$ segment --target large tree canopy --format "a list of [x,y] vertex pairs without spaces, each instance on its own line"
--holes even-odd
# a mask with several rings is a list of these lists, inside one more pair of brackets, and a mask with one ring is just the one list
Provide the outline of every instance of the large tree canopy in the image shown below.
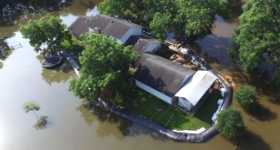
[[189,37],[196,37],[203,36],[208,33],[209,33],[211,28],[214,21],[214,11],[209,8],[208,3],[204,1],[194,0],[176,0],[178,11],[176,15],[176,21],[180,28],[176,28],[175,31],[182,31],[179,33],[183,33]]
[[208,0],[210,1],[209,4],[212,9],[215,10],[215,13],[223,17],[228,18],[228,19],[232,17],[239,16],[241,12],[242,2],[243,0]]
[[133,22],[143,25],[148,28],[159,38],[164,39],[165,31],[175,32],[178,37],[186,37],[190,39],[208,34],[214,20],[214,16],[217,11],[216,9],[216,5],[222,6],[228,4],[228,0],[207,0],[203,1],[197,0],[145,0],[141,1],[137,0],[105,0],[98,5],[102,13],[109,15],[116,16],[126,19],[130,20]]
[[244,134],[245,128],[244,123],[240,114],[240,113],[230,108],[230,109],[223,110],[223,111],[218,114],[218,121],[217,126],[216,124],[218,130],[220,131],[223,136],[229,139],[235,139],[239,137],[243,134]]
[[236,91],[234,96],[235,98],[238,102],[245,110],[250,112],[255,111],[257,103],[257,95],[256,88],[252,86],[248,85],[242,85],[239,90]]
[[49,53],[54,53],[58,51],[64,50],[68,50],[72,52],[76,52],[78,48],[76,47],[78,47],[73,40],[71,35],[64,24],[62,24],[62,22],[59,17],[53,16],[46,16],[36,20],[32,20],[27,24],[23,26],[22,25],[21,31],[25,38],[31,39],[30,40],[31,45],[38,48],[45,44],[48,46],[47,51]]
[[151,20],[149,27],[150,25],[151,32],[157,37],[161,39],[164,39],[165,37],[165,33],[168,32],[169,29],[168,29],[171,24],[172,16],[169,14],[159,13],[155,13],[155,14],[152,21]]
[[85,98],[89,100],[95,100],[100,97],[104,99],[110,101],[116,105],[124,99],[125,95],[127,95],[129,74],[129,66],[134,63],[137,58],[137,54],[130,47],[126,47],[119,44],[114,40],[112,38],[97,34],[88,34],[82,37],[82,42],[85,47],[85,49],[80,57],[81,69],[81,77],[73,81],[71,85],[71,89],[74,93],[82,98]]
[[[238,29],[234,38],[234,41],[238,48],[232,51],[234,58],[238,60],[245,69],[250,72],[254,72],[264,61],[271,64],[275,64],[279,71],[280,65],[280,0],[249,0],[244,8],[244,12],[240,18],[240,25]],[[275,78],[279,77],[279,73]]]

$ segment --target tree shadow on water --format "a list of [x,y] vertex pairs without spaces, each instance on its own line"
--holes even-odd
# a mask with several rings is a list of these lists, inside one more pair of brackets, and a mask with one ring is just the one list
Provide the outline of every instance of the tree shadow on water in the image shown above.
[[54,83],[62,83],[68,81],[72,76],[71,72],[73,71],[71,67],[68,63],[63,63],[60,67],[53,69],[43,69],[41,73],[42,78],[50,85],[52,85]]
[[278,94],[274,94],[270,99],[270,102],[277,105],[280,105],[280,93],[276,93]]
[[[169,140],[157,132],[138,124],[132,123],[132,122],[128,120],[118,116],[113,113],[106,111],[99,107],[88,104],[82,104],[81,108],[86,109],[87,109],[87,113],[82,113],[82,116],[88,124],[88,125],[92,125],[95,123],[96,126],[96,134],[101,137],[113,136],[114,137],[121,140],[125,137],[132,137],[143,136],[148,136],[158,140]],[[93,115],[95,119],[92,119],[92,117],[89,121],[87,118],[90,112]],[[96,120],[99,122],[94,122]]]
[[271,149],[270,145],[263,140],[260,136],[252,132],[247,130],[244,135],[240,138],[239,138],[237,142],[235,143],[237,147],[236,146],[236,150],[271,150]]
[[222,65],[225,66],[227,66],[231,64],[231,59],[229,54],[228,49],[231,45],[231,39],[226,37],[222,37],[211,34],[202,39],[198,41],[197,42],[198,46],[200,50],[200,53],[206,57],[208,61],[213,62],[217,62]]
[[269,121],[273,120],[277,118],[277,114],[271,111],[270,109],[263,106],[259,103],[257,103],[255,107],[256,108],[251,111],[246,112],[248,113],[254,117],[256,119],[260,121]]
[[131,125],[131,123],[127,121],[108,111],[103,110],[103,109],[96,106],[92,105],[89,103],[87,104],[82,104],[79,108],[82,114],[82,116],[85,120],[87,124],[91,126],[91,125],[95,124],[96,126],[96,134],[101,137],[112,136],[116,137],[117,139],[121,139],[126,135],[128,134],[128,129]]

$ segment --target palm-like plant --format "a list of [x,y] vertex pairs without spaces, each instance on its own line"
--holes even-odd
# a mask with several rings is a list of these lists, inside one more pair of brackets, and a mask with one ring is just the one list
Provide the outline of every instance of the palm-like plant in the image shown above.
[[40,108],[39,104],[38,104],[34,102],[30,101],[23,104],[25,105],[23,106],[26,113],[33,112],[35,114],[36,118],[38,118],[38,114],[35,112],[40,110]]

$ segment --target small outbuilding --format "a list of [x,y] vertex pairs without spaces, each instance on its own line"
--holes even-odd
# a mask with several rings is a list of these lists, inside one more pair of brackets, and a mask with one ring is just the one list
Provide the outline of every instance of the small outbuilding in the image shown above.
[[134,46],[134,49],[139,52],[142,53],[153,53],[151,54],[157,53],[160,49],[162,44],[159,40],[147,38],[140,38],[140,40],[139,38]]
[[189,111],[196,107],[202,98],[209,90],[215,82],[216,81],[218,80],[218,77],[211,72],[209,71],[197,71],[184,85],[175,95],[178,99],[178,104],[179,106],[184,108]]
[[128,21],[108,16],[102,15],[99,15],[95,16],[86,16],[80,17],[69,27],[70,31],[74,36],[79,37],[83,34],[90,32],[93,32],[103,34],[111,37],[115,39],[121,44],[125,44],[131,37],[136,36],[141,36],[142,34],[142,26],[137,25]]

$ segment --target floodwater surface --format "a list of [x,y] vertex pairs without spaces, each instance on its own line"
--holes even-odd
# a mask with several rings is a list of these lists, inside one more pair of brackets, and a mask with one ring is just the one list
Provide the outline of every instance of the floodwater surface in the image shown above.
[[[16,48],[10,57],[4,63],[4,67],[0,71],[0,81],[1,85],[0,89],[1,93],[0,98],[0,149],[7,150],[47,150],[51,149],[56,150],[89,150],[93,149],[104,150],[112,149],[127,150],[133,149],[137,150],[148,149],[160,149],[167,150],[176,147],[177,149],[194,148],[206,148],[211,142],[216,150],[220,147],[219,143],[223,143],[228,148],[233,146],[220,137],[218,137],[206,144],[199,145],[178,143],[157,136],[156,134],[137,126],[123,126],[121,122],[117,121],[103,121],[81,106],[81,100],[68,91],[69,80],[75,77],[72,71],[49,71],[42,69],[39,58],[33,49],[28,43],[28,40],[22,38],[21,32],[16,32],[12,37],[7,40],[10,45]],[[28,101],[33,101],[39,103],[41,108],[38,112],[39,115],[47,115],[49,122],[45,129],[38,130],[33,127],[36,119],[33,113],[25,113],[23,109],[23,104]]]
[[[12,26],[8,27],[0,27],[0,36],[7,36],[11,37],[6,41],[15,49],[11,55],[4,61],[4,65],[0,72],[0,150],[7,150],[90,150],[94,149],[99,150],[158,150],[168,150],[172,149],[181,150],[224,150],[245,149],[243,150],[258,149],[262,150],[271,149],[280,149],[279,141],[280,135],[277,134],[280,126],[280,120],[278,116],[280,112],[280,106],[266,101],[263,102],[265,108],[269,108],[267,112],[271,119],[258,120],[250,116],[243,112],[244,120],[250,131],[249,135],[237,145],[235,145],[218,135],[208,142],[201,144],[197,144],[181,143],[172,141],[159,136],[157,134],[137,125],[132,125],[118,119],[106,119],[94,114],[81,106],[81,100],[73,95],[69,90],[69,83],[71,79],[75,77],[74,73],[66,67],[59,71],[51,71],[42,69],[39,57],[30,45],[27,40],[22,38],[17,26]],[[78,15],[90,15],[96,13],[93,8],[96,1],[84,0],[75,0],[72,5],[56,13],[61,15],[65,23],[69,25]],[[41,109],[37,113],[40,115],[47,115],[49,122],[45,128],[40,130],[33,128],[37,117],[32,113],[25,113],[23,109],[23,104],[28,101],[34,101],[40,104]],[[224,26],[216,26],[213,33],[217,36],[229,39],[231,38],[233,29],[236,25],[231,23],[220,22]],[[227,46],[228,42],[220,41],[218,37],[213,42],[210,35],[210,39],[206,39],[200,44],[206,48],[217,42],[221,42]],[[216,47],[217,51],[226,53],[221,57],[226,56],[227,51],[223,51],[218,47]],[[215,51],[215,46],[210,50]],[[206,40],[211,40],[210,44]]]

